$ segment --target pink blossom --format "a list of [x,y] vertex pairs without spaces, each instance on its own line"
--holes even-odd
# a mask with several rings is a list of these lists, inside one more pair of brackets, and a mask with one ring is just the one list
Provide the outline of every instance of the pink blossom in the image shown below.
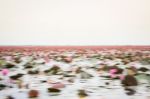
[[8,69],[4,69],[1,71],[4,76],[6,76],[9,72],[9,70]]
[[116,78],[116,75],[115,74],[111,74],[110,77],[112,78]]
[[65,85],[61,83],[56,83],[58,84],[54,84],[53,83],[52,88],[64,88],[65,86]]
[[117,69],[112,69],[108,72],[111,74],[113,74],[117,72]]
[[124,80],[125,75],[124,77],[124,75],[121,75],[119,76],[120,80]]

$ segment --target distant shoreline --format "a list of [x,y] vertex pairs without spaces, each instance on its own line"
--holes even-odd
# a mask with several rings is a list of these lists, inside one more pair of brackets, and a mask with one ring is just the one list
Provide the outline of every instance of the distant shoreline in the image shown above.
[[150,45],[146,46],[144,45],[128,45],[126,46],[124,45],[120,46],[122,45],[112,46],[106,46],[108,45],[104,46],[106,45],[100,46],[40,46],[42,45],[36,46],[33,45],[29,46],[31,45],[27,46],[26,45],[24,46],[0,46],[0,50],[46,50],[61,49],[137,49],[146,50],[150,50]]

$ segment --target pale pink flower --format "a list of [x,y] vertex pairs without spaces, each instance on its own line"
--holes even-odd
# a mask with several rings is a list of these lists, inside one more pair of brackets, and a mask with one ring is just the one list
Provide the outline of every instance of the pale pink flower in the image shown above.
[[1,71],[2,75],[6,76],[9,72],[9,70],[8,69],[4,69]]

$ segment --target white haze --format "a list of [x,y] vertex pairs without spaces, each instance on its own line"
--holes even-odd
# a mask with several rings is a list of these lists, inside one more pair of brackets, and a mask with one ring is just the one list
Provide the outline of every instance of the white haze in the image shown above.
[[0,45],[150,45],[150,0],[0,0]]

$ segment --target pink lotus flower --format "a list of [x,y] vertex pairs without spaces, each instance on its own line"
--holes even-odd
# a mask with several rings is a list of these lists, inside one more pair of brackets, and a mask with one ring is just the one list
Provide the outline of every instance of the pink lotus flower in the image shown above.
[[110,77],[112,78],[116,78],[116,75],[115,74],[111,74]]
[[124,80],[125,76],[123,75],[121,75],[119,76],[120,80]]
[[72,62],[72,57],[66,57],[64,58],[65,62],[69,62],[68,63]]
[[65,85],[61,83],[56,83],[58,84],[54,84],[53,83],[52,88],[64,88],[65,86]]
[[6,76],[9,72],[9,70],[8,69],[4,69],[1,71],[2,75]]
[[44,58],[44,59],[46,63],[49,63],[50,61],[51,60],[47,57]]
[[112,69],[108,72],[111,74],[115,74],[117,71],[117,69]]

